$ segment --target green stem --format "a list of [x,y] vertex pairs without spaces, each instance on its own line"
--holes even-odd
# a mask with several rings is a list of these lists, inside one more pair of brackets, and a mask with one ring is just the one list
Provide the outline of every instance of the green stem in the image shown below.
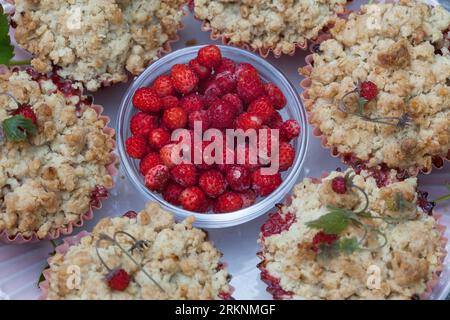
[[12,66],[25,65],[29,65],[31,64],[31,60],[11,60],[5,65]]
[[450,200],[450,193],[449,195],[443,196],[440,197],[432,201],[432,202],[439,203],[449,200]]

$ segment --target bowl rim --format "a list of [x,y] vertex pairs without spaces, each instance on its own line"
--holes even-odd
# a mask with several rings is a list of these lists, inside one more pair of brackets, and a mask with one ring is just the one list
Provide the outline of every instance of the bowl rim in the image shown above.
[[[135,91],[140,87],[147,85],[152,74],[166,63],[172,65],[178,63],[171,61],[185,55],[195,53],[206,45],[198,45],[176,50],[164,56],[147,67],[141,75],[134,79],[122,99],[116,120],[117,134],[117,146],[121,163],[126,175],[131,181],[134,186],[146,199],[158,202],[162,207],[171,212],[180,220],[190,216],[195,216],[194,226],[206,228],[222,228],[236,226],[252,220],[272,210],[277,203],[281,202],[289,195],[301,172],[305,161],[309,143],[309,129],[306,111],[298,93],[294,86],[278,67],[253,53],[236,47],[217,45],[225,58],[231,53],[240,55],[249,62],[256,62],[262,65],[279,81],[277,85],[295,102],[291,109],[295,114],[295,119],[300,121],[301,133],[297,141],[296,156],[294,163],[285,176],[281,185],[267,197],[261,197],[259,201],[249,207],[233,212],[220,214],[210,213],[198,213],[189,211],[177,206],[173,205],[146,188],[142,181],[142,177],[133,168],[133,159],[127,156],[124,143],[129,131],[129,124],[122,120],[134,109],[132,105],[132,97]],[[161,74],[155,73],[154,78]]]

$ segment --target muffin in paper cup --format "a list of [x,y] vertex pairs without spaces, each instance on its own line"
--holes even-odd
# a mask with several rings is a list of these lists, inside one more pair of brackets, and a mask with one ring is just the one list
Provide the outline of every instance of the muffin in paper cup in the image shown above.
[[351,13],[347,19],[338,20],[328,35],[324,35],[309,47],[313,53],[306,57],[306,67],[300,68],[300,73],[306,77],[301,83],[303,90],[302,97],[309,116],[309,121],[314,127],[314,135],[320,138],[323,146],[330,149],[333,156],[339,156],[346,163],[356,168],[393,168],[403,175],[408,176],[431,172],[433,166],[439,168],[450,158],[450,66],[449,37],[450,13],[440,6],[434,7],[410,0],[403,0],[398,3],[371,4],[362,6],[359,12]]
[[114,153],[115,143],[115,130],[108,127],[109,118],[102,115],[102,107],[94,104],[91,97],[83,95],[82,85],[65,80],[54,74],[40,74],[31,68],[24,70],[16,68],[12,70],[3,68],[0,74],[0,119],[2,126],[0,141],[0,201],[2,205],[0,212],[0,241],[7,243],[27,243],[45,239],[55,239],[63,235],[71,234],[74,228],[82,226],[85,221],[93,218],[93,210],[101,207],[101,201],[107,198],[109,189],[114,185],[114,177],[117,173],[117,158]]
[[308,41],[317,38],[320,34],[334,23],[338,16],[346,13],[347,0],[315,1],[296,0],[292,4],[282,3],[274,4],[269,1],[246,1],[242,3],[238,1],[216,0],[190,0],[190,7],[196,18],[202,22],[202,31],[211,32],[211,40],[221,40],[223,44],[237,46],[252,51],[258,51],[261,56],[267,57],[272,50],[275,57],[279,57],[284,54],[294,55],[297,48],[304,50],[308,45]]
[[[233,290],[229,283],[231,278],[221,260],[222,255],[207,239],[207,234],[201,230],[191,227],[195,217],[190,217],[179,223],[175,221],[173,215],[163,209],[156,203],[148,203],[140,213],[128,212],[123,217],[107,218],[100,221],[91,233],[83,232],[76,236],[65,239],[63,244],[57,247],[55,255],[49,259],[49,267],[43,273],[45,279],[40,285],[42,292],[41,299],[100,299],[125,300],[129,299],[144,300],[175,299],[205,300],[210,299],[231,299]],[[78,271],[79,279],[72,282],[68,281],[70,275],[75,273],[66,274],[68,269]]]
[[277,212],[270,214],[267,222],[262,226],[259,241],[262,247],[258,255],[262,261],[258,266],[261,271],[261,278],[268,286],[267,290],[276,299],[425,299],[429,297],[443,268],[443,262],[447,253],[445,248],[447,240],[444,236],[445,227],[439,223],[440,215],[432,213],[433,204],[427,201],[427,194],[417,190],[417,177],[398,180],[396,170],[390,170],[383,181],[366,170],[357,175],[351,168],[344,172],[325,173],[319,178],[306,178],[294,188],[293,194],[284,204],[280,204]]
[[50,72],[54,66],[58,66],[57,73],[62,77],[75,81],[82,82],[89,91],[96,91],[101,87],[127,81],[129,73],[134,76],[138,75],[150,64],[163,54],[171,51],[170,43],[178,40],[177,31],[183,27],[181,20],[186,13],[183,8],[185,0],[167,0],[157,1],[145,0],[123,1],[97,1],[79,0],[70,2],[50,1],[16,0],[12,24],[16,27],[15,36],[17,44],[33,54],[32,66],[41,73]]

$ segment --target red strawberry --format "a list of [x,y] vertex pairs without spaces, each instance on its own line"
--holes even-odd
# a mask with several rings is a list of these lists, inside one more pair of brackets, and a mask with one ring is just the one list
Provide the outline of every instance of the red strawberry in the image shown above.
[[246,75],[245,77],[241,75],[238,79],[237,84],[237,93],[244,102],[249,103],[261,96],[265,93],[263,84],[259,78],[251,76]]
[[195,72],[187,66],[181,64],[177,64],[172,67],[171,72],[172,82],[174,86],[177,91],[183,94],[187,94],[193,91],[193,89],[197,86],[199,79]]
[[145,87],[141,87],[134,93],[133,100],[133,105],[140,110],[146,112],[159,112],[162,108],[162,102],[160,97],[155,93],[153,89]]
[[145,112],[137,112],[132,118],[130,122],[130,130],[133,135],[140,135],[147,136],[151,130],[158,127],[158,117],[144,113]]
[[165,165],[157,165],[148,170],[148,171],[145,177],[144,181],[147,188],[152,191],[162,191],[169,181],[170,177],[169,170]]
[[280,134],[281,138],[285,139],[288,141],[298,137],[300,133],[300,127],[299,123],[295,120],[291,119],[284,122],[280,129]]
[[221,129],[232,128],[236,116],[235,112],[235,108],[228,103],[222,100],[218,100],[208,109],[208,113],[210,120],[210,126],[216,128]]
[[124,215],[123,213],[123,217],[125,217],[129,219],[135,219],[137,217],[137,213],[135,211],[129,210],[131,211],[127,211]]
[[272,117],[272,118],[268,124],[270,128],[275,129],[281,129],[281,128],[283,124],[283,119],[281,115],[276,111],[275,111]]
[[243,103],[241,99],[239,98],[237,94],[232,93],[228,93],[222,97],[222,100],[226,102],[232,106],[235,110],[235,114],[238,115],[242,113],[243,111]]
[[271,101],[273,106],[277,109],[281,109],[285,107],[286,103],[287,103],[286,98],[282,91],[274,84],[270,83],[264,85],[265,91],[267,95]]
[[216,170],[211,170],[202,173],[199,178],[199,187],[210,197],[215,198],[225,192],[226,188],[226,183],[224,178],[220,172]]
[[243,208],[249,207],[255,203],[257,198],[256,194],[253,190],[249,189],[242,192],[238,193],[241,198],[243,201]]
[[262,119],[257,115],[252,113],[246,112],[238,116],[236,120],[235,125],[237,129],[241,129],[245,131],[251,129],[257,130],[260,129],[263,123]]
[[226,58],[223,58],[220,64],[220,65],[215,68],[215,72],[218,74],[227,71],[234,73],[236,69],[236,65],[235,62],[230,59]]
[[229,168],[228,169],[226,175],[226,180],[231,189],[235,191],[243,191],[250,188],[251,184],[251,174],[250,170],[243,166],[236,165]]
[[162,106],[164,110],[179,106],[179,102],[177,97],[173,96],[166,96],[161,99],[162,101]]
[[175,165],[171,170],[171,174],[174,181],[185,187],[195,186],[197,183],[198,178],[196,166],[190,163],[183,163],[181,164]]
[[378,94],[378,89],[376,84],[370,81],[365,81],[360,84],[359,94],[360,96],[368,101],[370,101],[376,98]]
[[123,269],[116,269],[111,271],[108,275],[106,279],[108,285],[110,289],[118,291],[125,291],[128,287],[130,282],[130,278],[128,273]]
[[321,244],[331,244],[337,241],[338,238],[337,235],[333,234],[327,234],[322,231],[320,231],[313,237],[312,246],[313,251],[316,253],[318,252],[320,243]]
[[249,106],[247,110],[247,112],[255,114],[259,116],[263,122],[264,123],[269,123],[273,116],[275,111],[273,107],[270,99],[266,96],[261,96],[252,102]]
[[189,124],[189,128],[194,129],[194,126],[196,122],[200,125],[200,123],[202,127],[202,131],[206,131],[210,126],[210,122],[207,110],[201,110],[199,111],[195,111],[189,114],[188,120]]
[[181,192],[179,200],[184,209],[195,212],[203,212],[204,206],[205,208],[206,197],[202,190],[198,187],[196,186],[192,186],[194,187],[189,187]]
[[168,75],[161,75],[154,81],[153,86],[152,86],[156,94],[161,97],[170,96],[175,94],[175,89],[172,83],[172,78]]
[[166,165],[170,170],[172,168],[177,164],[173,162],[172,157],[173,148],[175,147],[175,144],[166,144],[165,146],[160,149],[160,153],[159,153],[162,164]]
[[295,157],[295,151],[294,147],[290,144],[285,142],[281,142],[279,146],[279,171],[284,171],[290,168],[292,165],[294,161]]
[[214,199],[207,197],[205,197],[205,202],[203,204],[198,210],[199,213],[204,213],[208,212],[213,208],[215,201]]
[[242,209],[243,205],[243,201],[241,197],[236,193],[234,192],[227,192],[219,197],[213,210],[217,213],[226,213],[236,211]]
[[226,71],[215,75],[214,80],[217,85],[221,91],[222,94],[230,93],[235,91],[237,82],[236,79],[235,75],[231,72],[230,71]]
[[[258,153],[263,159],[267,160],[267,165],[270,161],[269,158],[271,157],[272,149],[272,144],[274,144],[274,146],[277,141],[276,138],[275,133],[272,129],[266,126],[263,126],[258,132],[258,136],[257,147]],[[263,129],[267,131],[265,133]],[[264,138],[264,134],[266,135]]]
[[215,45],[209,45],[200,49],[198,53],[197,59],[200,64],[207,67],[212,68],[219,66],[221,62],[222,58],[221,52],[219,48]]
[[252,65],[248,63],[240,63],[235,69],[235,73],[237,78],[244,77],[251,77],[260,79],[259,78],[259,74],[255,67]]
[[262,169],[261,167],[253,172],[252,179],[252,187],[255,192],[260,196],[266,196],[270,194],[281,185],[282,182],[281,175],[278,173],[271,175],[263,175],[261,171]]
[[[208,149],[208,152],[205,152],[205,148],[212,143],[209,141],[202,141],[201,152],[202,159],[201,163],[195,163],[196,166],[201,170],[209,170],[214,168],[215,164],[215,158],[214,160],[215,153],[214,151],[210,152]],[[197,149],[197,145],[196,147],[196,151],[199,152]]]
[[342,176],[338,176],[332,179],[332,181],[331,186],[333,191],[339,194],[345,194],[347,191],[346,181],[344,177]]
[[243,148],[237,148],[235,152],[236,156],[236,160],[235,160],[237,164],[242,165],[249,170],[252,171],[260,167],[259,156],[258,158],[258,153],[255,147],[248,145],[247,145]]
[[132,136],[127,139],[125,143],[127,152],[129,156],[133,158],[140,159],[144,157],[147,153],[147,143],[145,137],[141,136]]
[[36,115],[31,106],[27,105],[20,105],[13,113],[12,111],[12,115],[21,115],[25,118],[27,118],[31,120],[36,126],[37,124],[37,119]]
[[162,147],[170,142],[170,133],[166,130],[162,128],[157,128],[151,130],[148,136],[148,142],[150,146],[156,149],[161,149]]
[[155,166],[161,164],[163,164],[160,157],[159,153],[153,152],[148,154],[140,161],[139,167],[140,171],[140,172],[144,177],[148,171]]
[[171,130],[173,130],[186,127],[187,122],[187,114],[185,110],[183,108],[179,107],[174,107],[164,111],[162,121],[165,126]]
[[180,196],[184,189],[185,188],[180,185],[175,183],[170,183],[165,189],[163,193],[163,198],[168,202],[174,205],[181,205],[180,198]]
[[202,110],[204,107],[204,101],[203,97],[197,94],[191,94],[184,97],[180,100],[180,107],[182,107],[188,114],[192,112]]
[[212,69],[208,67],[201,65],[198,61],[198,59],[194,59],[189,62],[189,66],[197,75],[200,80],[207,79],[209,78],[212,72]]

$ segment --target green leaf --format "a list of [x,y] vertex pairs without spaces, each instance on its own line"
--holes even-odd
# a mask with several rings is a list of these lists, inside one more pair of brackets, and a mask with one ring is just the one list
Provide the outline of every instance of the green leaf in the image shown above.
[[360,249],[360,247],[358,241],[355,237],[351,237],[353,238],[344,238],[340,239],[339,244],[339,251],[343,253],[349,255],[356,251]]
[[329,244],[323,243],[318,246],[318,251],[317,255],[318,259],[322,259],[324,260],[332,258],[339,256],[339,245],[337,242],[333,242],[335,243]]
[[350,217],[345,211],[341,210],[338,210],[327,213],[316,220],[305,223],[309,227],[322,230],[328,234],[338,234],[345,230],[348,226],[350,222]]
[[28,135],[32,134],[36,134],[37,130],[36,126],[31,119],[25,117],[21,115],[16,115],[4,120],[2,124],[4,133],[8,140],[16,142],[23,141],[27,139]]
[[8,18],[6,13],[4,13],[3,7],[0,6],[0,64],[10,65],[11,60],[14,56],[14,48],[11,43],[9,35],[9,23]]

